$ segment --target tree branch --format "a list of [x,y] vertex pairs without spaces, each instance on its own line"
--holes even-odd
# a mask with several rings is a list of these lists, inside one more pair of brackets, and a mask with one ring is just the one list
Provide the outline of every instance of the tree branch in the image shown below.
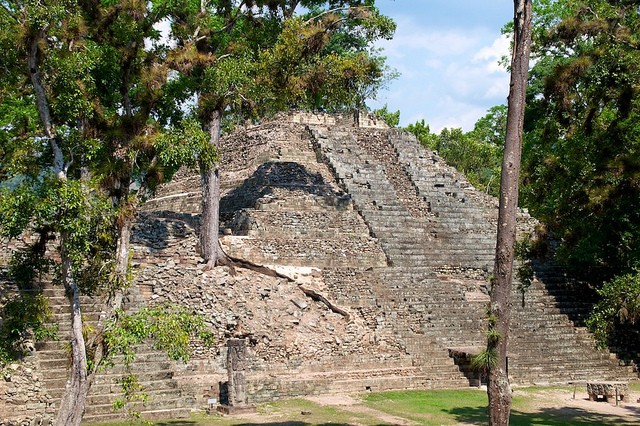
[[308,24],[317,19],[325,15],[336,12],[341,11],[352,9],[369,9],[372,7],[368,6],[360,6],[356,7],[340,7],[328,10],[322,12],[317,15],[310,18],[304,24]]
[[66,172],[63,153],[56,139],[55,130],[52,122],[50,110],[44,86],[41,79],[38,65],[39,49],[38,43],[44,39],[44,32],[41,30],[38,34],[33,36],[28,44],[28,53],[27,60],[29,72],[36,97],[36,105],[44,128],[44,132],[52,149],[54,156],[54,169],[57,177],[62,180],[66,180]]
[[322,295],[313,290],[306,288],[299,284],[298,286],[303,293],[314,300],[322,303],[326,305],[330,310],[343,316],[348,322],[350,319],[350,314],[344,310],[339,307],[335,305],[327,299]]
[[[294,282],[296,280],[271,268],[253,263],[249,261],[232,257],[225,253],[221,245],[219,243],[219,248],[221,256],[218,260],[217,265],[222,265],[230,267],[230,268],[239,267],[251,270],[262,274],[268,276],[286,279],[289,282]],[[313,290],[306,288],[300,284],[298,284],[298,288],[307,296],[314,300],[322,303],[333,312],[342,315],[348,322],[350,319],[350,315],[348,312],[334,304],[321,294]]]
[[3,9],[6,11],[7,15],[17,23],[19,22],[18,18],[16,16],[13,11],[10,10],[4,2],[1,3]]

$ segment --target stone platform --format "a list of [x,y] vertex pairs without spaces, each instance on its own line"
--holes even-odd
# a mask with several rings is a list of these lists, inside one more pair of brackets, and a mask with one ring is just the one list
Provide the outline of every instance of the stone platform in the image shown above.
[[617,404],[617,401],[627,401],[629,393],[628,383],[624,382],[606,381],[600,382],[587,382],[586,384],[587,392],[591,401],[603,400],[606,402],[612,402]]

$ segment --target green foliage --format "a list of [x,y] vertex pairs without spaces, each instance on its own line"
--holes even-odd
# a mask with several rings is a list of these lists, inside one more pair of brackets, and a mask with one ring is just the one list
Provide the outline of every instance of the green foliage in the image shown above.
[[404,129],[407,131],[415,135],[419,142],[424,146],[431,149],[435,149],[437,145],[437,135],[432,133],[431,133],[429,125],[425,123],[424,118],[414,124],[410,124]]
[[522,199],[533,214],[547,224],[551,233],[561,240],[558,256],[564,263],[589,279],[603,281],[627,270],[640,259],[640,188],[638,184],[640,129],[639,106],[640,62],[639,37],[640,11],[630,3],[599,0],[543,2],[538,10],[535,53],[540,59],[533,67],[529,92],[524,153]]
[[[214,336],[206,327],[203,317],[192,313],[183,308],[171,306],[160,306],[156,307],[146,307],[135,313],[126,313],[121,311],[105,330],[104,335],[104,340],[109,352],[109,357],[119,354],[123,355],[125,365],[130,365],[135,359],[135,346],[149,339],[156,349],[165,350],[171,359],[186,361],[190,358],[190,342],[194,339],[201,341],[203,345],[208,346],[213,344]],[[107,357],[104,361],[107,365],[113,360]]]
[[398,110],[394,112],[389,111],[386,104],[381,108],[373,111],[373,113],[384,121],[388,126],[392,128],[397,127],[400,121],[400,111]]
[[34,247],[35,251],[18,253],[22,258],[21,262],[14,264],[16,278],[24,280],[21,276],[41,273],[45,262],[50,268],[52,262],[43,257],[47,238],[56,233],[65,233],[68,237],[69,245],[66,249],[66,253],[74,264],[77,271],[76,278],[81,280],[88,290],[95,287],[97,275],[86,281],[82,281],[83,269],[88,268],[98,260],[106,260],[108,256],[108,247],[113,241],[113,225],[114,211],[109,199],[99,196],[88,182],[73,180],[62,181],[50,175],[44,175],[37,179],[22,178],[16,185],[0,187],[0,234],[13,239],[27,230],[46,230],[39,243],[39,249]]
[[[391,74],[384,65],[384,60],[371,49],[373,42],[381,38],[390,38],[395,28],[393,21],[380,14],[373,1],[366,2],[345,0],[330,3],[317,1],[304,2],[299,5],[307,8],[302,16],[296,16],[291,8],[298,4],[281,1],[276,1],[265,4],[256,3],[253,10],[236,9],[236,5],[231,2],[207,5],[203,9],[197,8],[190,17],[181,7],[171,11],[172,33],[178,41],[178,46],[169,53],[170,64],[187,90],[197,94],[198,102],[197,115],[206,123],[214,109],[236,122],[294,108],[319,109],[335,111],[364,106],[365,99],[372,97]],[[203,42],[193,43],[193,32],[198,32]]]
[[474,130],[471,132],[474,138],[478,140],[479,142],[497,147],[502,147],[504,144],[506,135],[507,113],[507,105],[499,105],[490,108],[485,116],[481,117],[474,125]]
[[496,315],[492,310],[490,304],[487,304],[485,313],[486,317],[487,325],[487,330],[485,331],[485,335],[488,341],[491,345],[495,344],[500,338],[500,334],[496,327],[498,321],[498,317]]
[[[214,343],[214,335],[205,325],[204,317],[190,312],[184,308],[173,306],[164,305],[155,307],[144,307],[140,311],[131,313],[120,311],[116,315],[106,327],[103,336],[106,349],[105,356],[102,361],[101,368],[113,366],[115,356],[121,354],[125,369],[129,373],[131,364],[136,361],[136,346],[149,340],[155,349],[166,351],[169,357],[175,360],[188,361],[191,354],[191,343],[196,341],[208,348]],[[113,402],[114,409],[121,410],[131,406],[133,402],[147,403],[148,397],[135,374],[127,374],[119,381],[124,395]],[[134,408],[128,408],[127,412],[130,417],[136,418],[139,414]]]
[[637,326],[640,322],[640,268],[635,268],[633,271],[627,274],[616,276],[597,291],[601,299],[594,308],[587,321],[587,325],[594,334],[600,347],[605,347],[611,334],[621,325],[634,326],[636,335],[640,334]]
[[6,301],[0,312],[1,321],[0,325],[0,368],[25,354],[24,344],[29,340],[38,341],[57,338],[57,328],[50,324],[52,316],[47,300],[42,294],[30,292],[22,292]]
[[471,368],[475,371],[486,373],[491,369],[497,366],[498,360],[498,356],[496,348],[487,349],[485,348],[480,352],[472,357],[471,362]]
[[[292,18],[282,23],[282,30],[273,48],[260,52],[257,81],[262,97],[260,109],[269,112],[284,110],[293,107],[318,110],[339,111],[363,107],[366,98],[373,97],[377,91],[391,75],[385,67],[383,58],[361,49],[346,49],[330,45],[335,38],[345,34],[340,25],[335,26],[326,20],[333,14],[323,15],[323,20],[306,21],[301,18]],[[357,33],[357,27],[354,23],[349,29]],[[374,39],[365,38],[371,34],[364,36],[367,43],[371,43]]]
[[37,126],[38,122],[38,117],[32,98],[28,96],[19,96],[13,93],[2,94],[0,88],[0,161],[2,165],[0,169],[0,179],[4,181],[19,175],[32,175],[38,171],[39,158],[33,156],[33,152],[37,150],[41,142],[30,136]]
[[144,391],[144,387],[140,384],[136,375],[128,374],[117,380],[121,386],[123,393],[122,397],[115,398],[112,404],[113,409],[116,411],[127,409],[127,414],[130,419],[140,419],[140,412],[132,408],[130,408],[132,403],[139,402],[145,405],[149,399],[149,395]]
[[195,167],[199,163],[209,166],[218,161],[218,153],[215,147],[209,144],[209,135],[203,131],[202,127],[198,122],[191,118],[182,121],[179,126],[167,130],[156,139],[156,148],[159,153],[159,158],[164,170],[165,175],[164,178],[167,179],[181,166]]

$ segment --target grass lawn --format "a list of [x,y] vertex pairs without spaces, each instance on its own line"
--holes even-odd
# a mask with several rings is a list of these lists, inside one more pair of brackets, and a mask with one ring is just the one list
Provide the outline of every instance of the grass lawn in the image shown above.
[[[486,391],[467,389],[463,390],[412,391],[388,392],[366,395],[365,402],[370,406],[387,413],[410,419],[422,425],[454,425],[460,423],[483,425],[488,424],[487,407],[488,403]],[[537,407],[533,402],[533,397],[538,398],[546,392],[558,391],[565,392],[569,399],[573,393],[573,386],[563,387],[541,387],[515,389],[509,425],[516,426],[526,426],[530,425],[549,426],[622,425],[640,424],[640,412],[636,423],[623,421],[619,418],[575,408],[549,408]],[[635,389],[640,387],[634,383]]]
[[[368,426],[394,424],[393,416],[423,425],[453,425],[460,424],[487,425],[487,391],[472,389],[458,390],[410,391],[397,391],[363,394],[355,405],[336,405],[320,404],[303,399],[294,399],[262,404],[257,407],[258,415],[247,417],[208,415],[197,415],[187,419],[156,421],[147,424],[156,426],[226,426],[237,425],[250,426],[260,424],[275,426],[310,426],[359,425]],[[514,426],[543,426],[631,425],[640,424],[640,409],[636,404],[630,405],[629,410],[637,415],[637,422],[634,416],[624,418],[617,414],[597,412],[578,406],[563,406],[562,399],[570,399],[573,393],[573,386],[560,387],[515,388],[510,424]],[[121,422],[117,423],[103,423],[102,426],[122,426],[142,423]],[[634,383],[629,386],[636,395],[640,390],[640,383]]]
[[424,425],[438,425],[453,424],[461,422],[480,424],[486,422],[487,395],[485,391],[470,389],[465,390],[429,391],[395,391],[378,393],[366,395],[364,399],[367,405],[387,413],[410,419]]

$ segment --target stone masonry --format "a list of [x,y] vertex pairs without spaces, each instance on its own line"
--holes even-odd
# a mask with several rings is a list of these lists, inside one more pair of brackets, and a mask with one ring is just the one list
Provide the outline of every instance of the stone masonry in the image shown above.
[[[259,125],[244,128],[224,138],[222,157],[221,244],[230,255],[273,268],[293,280],[266,276],[249,270],[221,268],[206,271],[197,254],[197,230],[200,207],[199,176],[184,169],[142,208],[132,238],[135,281],[127,304],[132,310],[144,304],[172,303],[186,306],[203,316],[219,338],[214,348],[204,348],[194,341],[192,359],[186,364],[174,363],[150,347],[140,346],[136,369],[151,398],[147,406],[138,406],[144,417],[182,416],[194,409],[206,409],[207,398],[219,398],[222,384],[230,385],[227,340],[246,344],[246,358],[242,358],[242,404],[306,395],[392,389],[454,388],[475,384],[475,375],[461,359],[485,345],[484,319],[495,240],[497,201],[473,189],[463,176],[445,164],[436,153],[422,148],[414,137],[361,114],[357,129],[352,115],[339,116],[292,113]],[[557,383],[580,380],[627,380],[638,375],[612,354],[594,349],[594,341],[579,321],[587,308],[570,304],[571,284],[558,268],[541,264],[531,289],[523,296],[514,291],[509,373],[514,384]],[[41,378],[32,386],[34,409],[20,414],[25,417],[51,413],[63,392],[67,373],[62,342],[43,342],[30,361]],[[101,374],[93,388],[86,420],[106,420],[123,416],[110,408],[119,391],[120,366]],[[54,288],[45,291],[64,325],[64,297]],[[531,233],[536,222],[524,212],[519,213],[520,234]],[[93,300],[86,315],[96,319],[100,309],[99,300]],[[3,394],[0,419],[6,418],[11,407]],[[320,295],[338,309],[333,309],[311,294]]]

